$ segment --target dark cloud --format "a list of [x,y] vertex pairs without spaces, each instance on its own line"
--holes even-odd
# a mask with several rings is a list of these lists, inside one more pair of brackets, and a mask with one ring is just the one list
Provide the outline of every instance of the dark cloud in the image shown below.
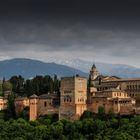
[[[67,54],[71,51],[76,53],[71,53],[71,57],[81,57],[84,55],[85,58],[90,56],[91,58],[98,57],[102,61],[106,61],[115,58],[114,62],[120,62],[120,58],[124,59],[125,64],[130,59],[137,59],[138,55],[140,43],[139,39],[140,37],[140,19],[139,0],[111,0],[113,1],[105,0],[92,1],[88,0],[73,0],[69,1],[59,0],[4,0],[0,2],[0,46],[1,56],[3,52],[3,54],[7,56],[17,57],[22,54],[25,50],[30,52],[27,57],[39,57],[39,54],[31,53],[35,51],[35,52],[40,53],[40,57],[44,56],[49,52],[56,55],[62,55]],[[118,56],[118,61],[116,59]]]

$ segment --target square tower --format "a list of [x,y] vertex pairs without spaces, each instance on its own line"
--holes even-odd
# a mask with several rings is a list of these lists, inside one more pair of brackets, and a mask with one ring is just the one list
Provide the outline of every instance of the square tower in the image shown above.
[[86,109],[87,95],[87,79],[79,76],[74,76],[72,77],[65,77],[61,79],[61,86],[60,90],[61,94],[60,99],[60,106],[59,115],[60,119],[64,119],[62,118],[73,120],[78,119],[87,108]]

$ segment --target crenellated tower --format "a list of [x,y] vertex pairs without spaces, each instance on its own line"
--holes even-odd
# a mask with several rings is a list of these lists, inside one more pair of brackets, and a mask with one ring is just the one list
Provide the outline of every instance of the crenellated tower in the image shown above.
[[69,77],[65,77],[61,79],[61,87],[60,89],[61,93],[60,106],[60,110],[59,119],[67,119],[74,120],[79,119],[79,118],[82,114],[87,108],[87,104],[86,106],[87,100],[87,79],[83,77],[81,77],[77,75],[78,76]]
[[30,96],[29,101],[30,112],[29,113],[30,117],[28,118],[33,121],[37,119],[38,115],[38,96],[34,94],[35,95]]

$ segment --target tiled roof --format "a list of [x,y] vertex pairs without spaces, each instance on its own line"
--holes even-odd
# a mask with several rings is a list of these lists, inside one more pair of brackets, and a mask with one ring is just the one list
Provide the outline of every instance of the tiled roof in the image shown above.
[[101,81],[105,83],[106,82],[118,82],[129,81],[127,82],[132,81],[140,81],[140,78],[121,78],[123,79],[119,79],[107,81]]
[[55,94],[43,94],[39,96],[39,98],[44,99],[49,99],[57,97],[57,95]]
[[96,68],[95,64],[93,64],[92,66],[92,70],[94,68]]
[[35,94],[34,93],[31,97],[30,95],[30,98],[37,98],[39,97]]
[[27,97],[23,97],[19,96],[15,99],[18,100],[24,100],[29,99]]

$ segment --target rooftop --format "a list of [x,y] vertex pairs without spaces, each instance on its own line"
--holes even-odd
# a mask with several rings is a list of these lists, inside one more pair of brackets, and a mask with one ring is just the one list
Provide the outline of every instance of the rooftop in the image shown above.
[[49,99],[56,98],[58,96],[55,94],[43,94],[38,97],[41,99]]
[[95,64],[93,64],[92,66],[92,70],[94,68],[96,68]]
[[34,94],[29,97],[31,98],[37,98],[39,97],[35,94]]
[[127,82],[132,81],[140,81],[140,78],[124,78],[120,79],[112,80],[106,81],[102,81],[103,83],[112,82],[120,82],[127,81],[125,82],[129,81]]
[[110,88],[112,89],[103,90],[106,92],[121,92],[121,90],[116,88]]

